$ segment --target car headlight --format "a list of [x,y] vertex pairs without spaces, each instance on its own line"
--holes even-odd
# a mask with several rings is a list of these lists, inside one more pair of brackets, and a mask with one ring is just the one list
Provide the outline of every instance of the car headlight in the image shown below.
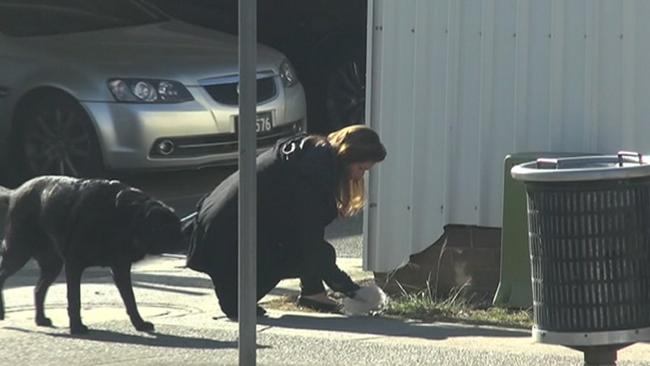
[[143,79],[109,79],[108,86],[111,92],[117,101],[124,102],[147,103],[177,103],[189,101],[194,99],[188,90],[179,82],[167,80]]
[[285,59],[280,65],[279,70],[279,74],[284,86],[286,87],[290,87],[296,84],[298,80],[297,76],[289,60]]

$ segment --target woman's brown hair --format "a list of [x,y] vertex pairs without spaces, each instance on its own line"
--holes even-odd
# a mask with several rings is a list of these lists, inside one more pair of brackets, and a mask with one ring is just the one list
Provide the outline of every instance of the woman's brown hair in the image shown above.
[[337,204],[340,215],[345,217],[352,216],[362,209],[365,202],[364,183],[364,179],[352,179],[347,176],[347,168],[349,164],[356,163],[371,162],[375,163],[383,161],[386,156],[386,152],[385,148],[381,142],[377,133],[369,127],[362,125],[352,125],[330,133],[327,137],[327,140],[335,152],[341,164],[343,172],[340,176],[338,191]]

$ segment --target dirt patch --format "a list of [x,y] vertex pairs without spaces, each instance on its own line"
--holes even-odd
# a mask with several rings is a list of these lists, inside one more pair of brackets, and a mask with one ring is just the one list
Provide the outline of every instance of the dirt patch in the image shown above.
[[[283,296],[261,304],[264,308],[269,309],[285,311],[299,312],[314,313],[318,313],[318,311],[308,308],[297,305],[297,296]],[[374,279],[370,278],[356,282],[361,286],[365,286],[370,285],[375,283]],[[328,295],[333,298],[340,302],[344,295],[336,292],[328,292]]]

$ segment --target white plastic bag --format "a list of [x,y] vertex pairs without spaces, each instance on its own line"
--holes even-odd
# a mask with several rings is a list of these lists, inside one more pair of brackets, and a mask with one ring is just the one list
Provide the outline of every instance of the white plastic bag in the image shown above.
[[345,297],[342,301],[342,312],[347,315],[366,315],[373,311],[379,311],[386,303],[387,297],[383,290],[373,283],[371,286],[363,286],[358,290],[356,292],[354,298]]

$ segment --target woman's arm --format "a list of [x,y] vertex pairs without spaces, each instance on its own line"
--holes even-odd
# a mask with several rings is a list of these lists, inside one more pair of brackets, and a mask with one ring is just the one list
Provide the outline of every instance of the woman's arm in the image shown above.
[[340,269],[336,264],[336,255],[334,247],[326,241],[323,241],[321,245],[322,247],[322,257],[325,262],[325,267],[322,273],[322,280],[333,290],[342,293],[351,298],[360,287],[360,286],[353,282],[349,275]]
[[299,270],[301,275],[317,276],[323,280],[332,290],[350,295],[360,287],[354,283],[349,276],[336,265],[336,255],[334,247],[324,239],[325,226],[331,221],[332,215],[336,216],[336,210],[335,203],[329,193],[320,190],[312,185],[306,184],[297,188],[296,197],[298,197],[295,217],[296,223],[295,247],[299,262]]

